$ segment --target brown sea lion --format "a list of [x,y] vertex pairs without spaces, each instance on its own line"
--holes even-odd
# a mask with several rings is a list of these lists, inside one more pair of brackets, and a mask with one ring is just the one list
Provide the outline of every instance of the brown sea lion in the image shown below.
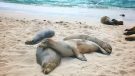
[[101,23],[109,25],[123,25],[123,21],[119,21],[115,19],[109,19],[111,18],[107,16],[103,16],[102,18],[101,16]]
[[86,61],[87,60],[83,54],[85,53],[94,52],[101,52],[101,53],[109,55],[111,52],[112,51],[107,51],[106,53],[106,50],[105,50],[97,44],[94,42],[87,40],[77,39],[73,39],[62,41],[58,41],[51,39],[47,39],[43,41],[40,46],[44,47],[48,47],[54,49],[56,49],[54,50],[58,52],[63,56],[75,56],[79,59],[83,61]]
[[125,40],[130,41],[135,41],[135,35],[129,35],[131,36],[127,36],[126,35]]
[[124,35],[130,35],[135,34],[135,26],[129,29],[125,29],[126,33],[125,31]]
[[94,42],[98,45],[105,50],[106,54],[110,54],[112,52],[112,48],[111,45],[95,37],[86,35],[74,35],[66,37],[64,39],[66,42],[66,40],[75,39],[79,39],[88,40]]
[[37,48],[36,55],[37,63],[41,65],[42,69],[42,71],[44,74],[48,74],[52,71],[59,65],[61,61],[61,57],[57,52],[50,48],[47,48],[43,47],[45,48],[40,47],[40,44]]
[[124,30],[126,31],[135,31],[135,25],[134,27],[127,29]]

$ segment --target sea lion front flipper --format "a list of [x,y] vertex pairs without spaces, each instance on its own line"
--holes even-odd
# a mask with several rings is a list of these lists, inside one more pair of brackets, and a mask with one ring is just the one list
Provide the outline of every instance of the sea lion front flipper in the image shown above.
[[75,55],[79,60],[83,61],[87,61],[86,56],[85,58],[84,54],[81,54],[77,48],[73,48],[73,51]]
[[80,54],[76,57],[80,60],[83,61],[87,61],[86,56],[85,58],[84,54]]

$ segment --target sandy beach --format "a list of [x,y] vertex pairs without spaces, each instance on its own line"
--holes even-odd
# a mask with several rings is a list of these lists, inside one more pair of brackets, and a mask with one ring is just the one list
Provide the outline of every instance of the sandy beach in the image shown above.
[[[131,21],[127,19],[125,20],[125,24],[121,26],[113,26],[105,25],[100,23],[100,19],[95,18],[94,20],[85,18],[79,17],[75,19],[71,17],[71,18],[62,17],[58,18],[59,15],[54,17],[49,17],[45,15],[44,17],[39,16],[28,13],[21,12],[17,12],[10,10],[5,10],[1,9],[0,16],[0,51],[0,76],[134,76],[135,74],[135,42],[133,41],[125,41],[125,36],[123,35],[125,28],[130,28],[131,26],[135,26],[135,21]],[[26,45],[24,44],[26,40],[30,39],[34,36],[37,31],[44,29],[45,28],[49,28],[54,29],[56,33],[53,39],[57,40],[62,39],[67,36],[79,34],[84,34],[92,36],[97,37],[97,38],[109,43],[112,47],[113,49],[112,54],[108,56],[98,53],[85,54],[85,55],[88,60],[89,61],[81,61],[75,58],[67,57],[68,58],[63,58],[60,65],[53,71],[48,75],[44,75],[41,71],[41,67],[36,63],[36,55],[35,57],[36,49],[37,45],[32,46]],[[99,17],[104,14],[100,14],[102,15],[98,15]],[[130,11],[129,14],[131,14]],[[118,14],[120,13],[115,13]]]

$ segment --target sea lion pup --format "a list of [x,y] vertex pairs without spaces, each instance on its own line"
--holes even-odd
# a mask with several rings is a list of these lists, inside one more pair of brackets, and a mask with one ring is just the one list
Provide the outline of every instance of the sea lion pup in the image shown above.
[[43,29],[45,30],[42,30],[38,32],[37,33],[32,40],[27,40],[25,43],[25,44],[32,45],[36,44],[40,42],[45,38],[49,38],[54,36],[55,34],[56,33],[52,30],[48,29]]
[[129,29],[125,29],[126,33],[125,31],[124,35],[130,35],[135,34],[135,26]]
[[37,48],[36,55],[36,59],[38,64],[41,65],[42,69],[42,71],[44,74],[48,74],[52,71],[59,65],[61,61],[61,57],[57,52],[50,48],[47,48],[43,47],[45,48],[40,47],[40,44]]
[[130,41],[135,41],[135,35],[129,35],[131,36],[127,36],[126,35],[125,40]]
[[115,19],[111,19],[107,16],[103,16],[102,18],[101,16],[101,23],[109,25],[123,25],[123,21],[119,21]]
[[64,40],[76,39],[80,39],[87,40],[94,42],[98,45],[105,50],[104,53],[105,54],[109,54],[107,55],[111,54],[112,50],[112,49],[111,45],[98,39],[95,37],[90,36],[86,35],[72,35],[74,36],[69,36],[64,38]]

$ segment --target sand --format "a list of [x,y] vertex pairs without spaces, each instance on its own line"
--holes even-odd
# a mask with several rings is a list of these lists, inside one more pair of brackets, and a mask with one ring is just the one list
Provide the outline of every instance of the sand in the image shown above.
[[[57,40],[61,40],[65,37],[70,35],[83,34],[84,34],[96,37],[112,45],[112,49],[113,47],[112,54],[108,56],[98,53],[85,54],[86,57],[88,61],[81,61],[75,58],[68,57],[66,58],[62,58],[61,64],[53,71],[48,75],[45,75],[48,76],[134,76],[135,74],[135,42],[133,41],[125,41],[125,36],[123,35],[124,31],[125,28],[129,28],[135,24],[135,23],[122,25],[123,26],[112,26],[101,24],[98,20],[94,22],[90,20],[81,18],[76,19],[76,20],[72,19],[68,19],[59,17],[59,19],[57,19],[59,15],[56,17],[51,19],[48,17],[40,17],[29,15],[25,15],[24,12],[17,12],[9,10],[1,11],[0,9],[0,76],[45,76],[41,71],[41,67],[36,63],[36,57],[35,52],[36,54],[36,47],[39,45],[32,45],[34,46],[26,45],[24,44],[26,40],[30,39],[34,36],[36,32],[45,28],[50,28],[56,31],[56,35],[52,38]],[[129,22],[128,21],[124,23],[131,23]],[[83,20],[84,21],[79,21],[79,20]]]
[[41,71],[41,67],[36,63],[36,58],[35,54],[37,45],[31,46],[25,45],[24,42],[29,39],[33,37],[36,32],[44,28],[48,28],[51,27],[56,32],[56,36],[53,38],[57,40],[62,39],[67,36],[75,34],[84,34],[94,36],[111,44],[113,49],[112,54],[108,56],[97,53],[85,54],[85,55],[88,60],[89,61],[81,61],[75,58],[63,58],[61,63],[55,70],[51,72],[48,76],[134,76],[135,72],[135,50],[134,52],[135,46],[135,42],[127,41],[124,40],[125,35],[124,37],[123,33],[125,28],[124,26],[110,26],[99,23],[93,24],[87,24],[87,22],[80,22],[74,21],[76,22],[60,21],[50,21],[43,19],[44,20],[35,19],[31,19],[31,20],[26,18],[24,19],[19,19],[11,17],[0,16],[0,50],[1,48],[0,55],[0,76],[44,76]]

